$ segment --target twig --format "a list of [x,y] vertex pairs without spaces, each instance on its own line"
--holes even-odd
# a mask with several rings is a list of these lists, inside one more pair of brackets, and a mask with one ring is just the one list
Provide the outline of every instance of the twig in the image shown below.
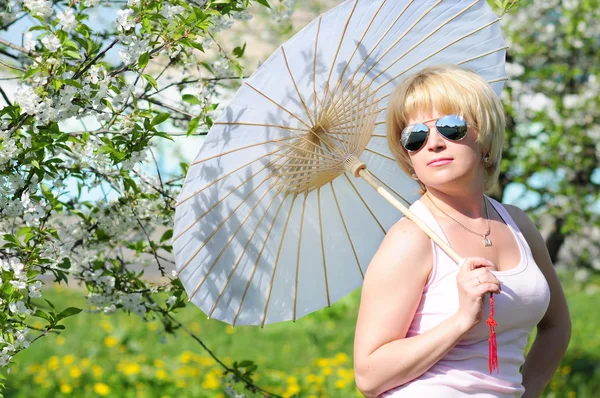
[[5,92],[2,88],[1,86],[0,89],[0,93],[7,104],[9,106],[11,105],[10,101]]
[[131,209],[132,213],[138,224],[142,230],[147,239],[150,249],[151,249],[156,261],[157,261],[158,268],[160,272],[162,277],[165,277],[166,273],[165,274],[165,269],[160,262],[160,260],[157,255],[156,251],[152,245],[152,241],[150,237],[138,216],[137,215],[134,208],[133,203],[132,204],[130,200],[131,205]]
[[1,60],[0,59],[0,64],[1,64],[11,69],[16,70],[23,72],[26,72],[26,69],[20,68],[16,66],[9,64]]
[[77,79],[79,77],[84,73],[100,58],[108,51],[117,43],[119,42],[119,38],[113,40],[110,45],[101,52],[94,57],[88,64],[79,71],[78,71],[74,74],[73,79]]
[[39,56],[40,54],[34,51],[30,51],[23,47],[12,43],[12,42],[0,38],[0,44],[2,44],[8,47],[21,52],[28,55],[33,56]]
[[165,104],[160,101],[145,96],[138,98],[154,104],[165,108],[179,113],[183,115],[185,115],[191,118],[195,118],[196,116],[183,110],[174,107],[167,104]]

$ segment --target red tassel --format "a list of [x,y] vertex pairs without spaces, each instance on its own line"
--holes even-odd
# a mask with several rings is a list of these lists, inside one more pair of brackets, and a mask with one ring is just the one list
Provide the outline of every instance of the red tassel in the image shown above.
[[492,292],[490,295],[490,314],[486,322],[490,329],[490,333],[488,341],[488,349],[489,353],[488,362],[490,374],[492,374],[494,370],[499,371],[499,368],[497,352],[497,345],[495,329],[497,325],[496,321],[494,319],[494,297]]

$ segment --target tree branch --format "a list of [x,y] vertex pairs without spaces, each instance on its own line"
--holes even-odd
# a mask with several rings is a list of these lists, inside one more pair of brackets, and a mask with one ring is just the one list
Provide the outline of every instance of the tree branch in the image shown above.
[[0,44],[2,44],[17,51],[21,52],[27,55],[34,56],[39,56],[40,54],[34,51],[30,51],[25,48],[21,46],[19,46],[1,38],[0,39]]

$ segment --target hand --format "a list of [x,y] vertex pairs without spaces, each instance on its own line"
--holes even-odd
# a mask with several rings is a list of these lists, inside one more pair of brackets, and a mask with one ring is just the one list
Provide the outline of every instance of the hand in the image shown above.
[[456,277],[459,297],[459,308],[456,315],[464,322],[465,327],[469,330],[483,319],[483,304],[484,296],[489,293],[499,294],[501,290],[500,282],[490,270],[496,269],[495,265],[490,261],[481,257],[471,257],[461,260],[460,269]]

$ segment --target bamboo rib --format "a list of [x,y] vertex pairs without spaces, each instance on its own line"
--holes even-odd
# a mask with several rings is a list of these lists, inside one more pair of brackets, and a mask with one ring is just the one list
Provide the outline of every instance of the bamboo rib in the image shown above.
[[326,259],[324,247],[324,242],[323,227],[321,207],[320,187],[317,191],[318,203],[319,224],[320,234],[321,248],[323,263],[324,277],[326,293],[327,301],[327,306],[329,307],[331,306],[330,295],[328,284],[328,279]]
[[294,294],[293,317],[293,321],[295,322],[297,318],[297,305],[298,289],[299,273],[300,261],[301,245],[303,233],[303,228],[307,197],[308,197],[308,193],[305,193],[302,208],[300,224],[298,240],[298,246],[296,262],[296,268],[295,281]]
[[403,201],[409,206],[411,205],[410,202],[401,195],[395,190],[386,183],[380,178],[376,175],[371,172],[369,172],[370,176],[376,179],[380,185],[382,185],[398,197]]
[[358,258],[354,244],[350,235],[342,212],[334,189],[333,182],[329,182],[333,193],[335,203],[339,213],[342,223],[350,244],[362,279],[364,280],[364,274],[361,267],[360,262]]
[[279,142],[294,139],[298,137],[286,137],[284,138],[264,141],[249,145],[237,148],[224,152],[211,156],[207,158],[195,161],[190,164],[190,167],[213,159],[222,157],[226,155],[250,148],[271,143],[275,143]]
[[319,16],[315,41],[313,56],[313,84],[314,114],[318,118],[317,100],[316,83],[316,66],[317,52],[320,29],[322,16]]
[[267,188],[263,194],[243,220],[237,228],[231,235],[226,243],[212,263],[208,270],[203,277],[189,297],[187,301],[191,301],[206,279],[218,262],[237,234],[243,226],[253,213],[254,211],[274,186],[274,181],[269,188]]
[[348,85],[353,82],[356,75],[365,64],[368,59],[370,59],[371,55],[380,44],[387,35],[392,28],[404,14],[407,9],[411,6],[414,1],[415,0],[411,0],[405,7],[396,18],[392,24],[388,28],[378,40],[373,47],[369,52],[363,59],[362,63],[358,66],[350,78],[346,83],[342,89],[342,91],[347,91]]
[[384,227],[383,227],[378,219],[373,212],[370,207],[366,202],[362,195],[360,193],[355,185],[352,181],[348,176],[347,173],[344,173],[344,176],[350,184],[356,193],[375,221],[382,231],[384,235],[387,233]]
[[329,70],[329,73],[325,87],[325,92],[323,98],[323,103],[327,103],[328,94],[330,90],[329,86],[331,78],[337,58],[339,54],[342,44],[344,40],[349,23],[353,15],[358,4],[359,0],[356,0],[351,11],[349,16],[345,23],[335,55],[332,61],[332,64]]
[[507,81],[508,79],[509,78],[505,76],[503,77],[487,81],[488,85],[489,84],[501,81]]
[[362,36],[357,43],[352,53],[346,63],[334,88],[332,92],[332,96],[334,96],[341,84],[344,76],[349,65],[353,58],[363,41],[377,16],[387,1],[388,0],[383,0],[381,4],[377,10],[373,15],[370,21],[364,31]]
[[275,225],[278,216],[281,209],[287,198],[287,195],[285,195],[278,209],[271,225],[267,233],[264,241],[260,251],[255,262],[254,267],[250,276],[247,283],[237,311],[232,324],[234,327],[245,299],[247,293],[250,286],[255,273],[259,262],[271,232]]
[[301,119],[296,115],[287,109],[259,90],[246,81],[246,82],[243,83],[245,84],[251,88],[259,94],[284,111],[304,125],[310,130],[311,126],[309,125]]
[[497,49],[493,50],[487,52],[459,62],[458,61],[457,65],[462,65],[464,64],[480,58],[482,58],[488,55],[505,50],[509,48],[508,46],[504,46]]
[[381,153],[368,148],[365,148],[365,151],[367,151],[380,156],[386,159],[390,160],[394,162],[396,162],[396,159],[394,158]]
[[[420,16],[400,37],[395,40],[393,44],[389,46],[387,50],[376,60],[362,76],[357,85],[360,86],[366,77],[379,63],[410,31],[438,5],[443,1],[439,0],[439,1],[426,10],[425,13]],[[393,25],[392,24],[388,30],[390,30]],[[347,88],[347,83],[343,90]],[[372,78],[371,85],[374,80]],[[404,12],[406,9],[402,11]]]
[[246,122],[242,122],[238,121],[230,122],[218,121],[213,123],[215,125],[238,125],[242,126],[265,127],[271,127],[278,128],[286,130],[295,131],[299,131],[308,133],[311,130],[307,129],[304,129],[296,127],[268,124],[264,123]]
[[[491,25],[500,21],[499,17],[498,19],[489,22],[481,27],[474,30],[456,39],[434,52],[423,58],[391,79],[384,83],[379,86],[375,91],[378,92],[380,89],[396,79],[408,71],[448,48],[467,37],[468,37],[482,30]],[[374,81],[378,78],[393,65],[402,58],[408,53],[421,44],[433,34],[440,30],[441,27],[435,30],[429,35],[421,40],[412,47],[404,54],[385,69],[378,75],[372,80]],[[460,13],[451,19],[447,21],[444,25],[448,23],[453,19],[457,17],[477,3],[475,2]]]
[[224,179],[228,177],[234,173],[254,163],[265,158],[273,155],[277,152],[282,150],[282,147],[272,151],[262,156],[244,164],[233,170],[223,175],[217,179],[212,181],[208,184],[198,190],[194,191],[191,195],[183,199],[176,204],[176,208],[182,204],[188,200],[204,191],[206,189]]
[[409,219],[419,226],[423,232],[424,232],[441,248],[455,261],[460,264],[462,258],[425,223],[420,220],[416,215],[400,202],[396,199],[386,190],[373,179],[370,172],[366,169],[359,170],[359,176],[365,180],[370,185],[390,203],[404,214]]
[[273,176],[275,172],[273,172],[264,179],[249,193],[245,196],[242,200],[229,214],[211,233],[202,243],[187,261],[181,267],[177,274],[179,275],[191,262],[206,245],[212,238],[220,229],[233,215],[252,195],[262,184]]
[[264,310],[261,322],[261,328],[263,327],[266,320],[266,316],[272,292],[273,284],[281,253],[287,230],[293,209],[294,204],[296,199],[298,195],[296,193],[293,198],[283,230],[276,257],[271,278],[269,285],[269,289]]
[[311,124],[315,124],[317,119],[313,119],[313,116],[307,106],[298,88],[295,80],[290,69],[286,54],[283,46],[281,46],[281,49],[285,64],[289,75],[299,99],[302,104],[309,119]]
[[208,315],[209,319],[211,317],[227,287],[229,284],[233,275],[237,269],[242,258],[248,248],[260,226],[263,220],[268,213],[269,210],[281,192],[281,188],[273,197],[270,202],[260,219],[257,223],[252,233],[248,239],[241,252],[235,262],[233,267],[229,274],[227,279],[220,292]]

